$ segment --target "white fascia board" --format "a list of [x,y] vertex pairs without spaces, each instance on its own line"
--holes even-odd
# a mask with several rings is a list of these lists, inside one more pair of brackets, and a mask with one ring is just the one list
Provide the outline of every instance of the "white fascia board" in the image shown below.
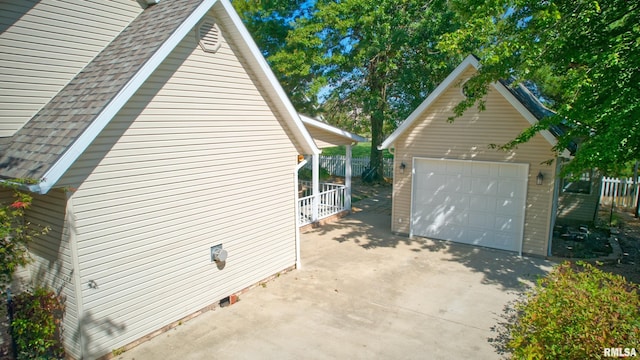
[[[515,109],[532,125],[538,124],[538,120],[509,90],[506,86],[499,82],[491,84]],[[554,135],[550,131],[546,130],[542,130],[539,132],[547,142],[552,146],[557,146],[558,141]],[[570,156],[570,152],[565,148],[560,155],[565,157]]]
[[156,69],[213,6],[218,0],[204,0],[170,36],[108,104],[90,125],[45,174],[40,184],[40,194],[46,194],[56,183],[95,139],[114,117]]
[[304,124],[317,128],[321,129],[328,132],[356,142],[367,142],[368,139],[358,135],[322,122],[304,115],[300,114],[300,118]]
[[470,66],[474,66],[475,70],[479,68],[479,62],[473,55],[469,55],[465,60],[452,71],[427,97],[407,118],[378,148],[381,150],[390,148],[397,138],[405,132],[437,98]]
[[315,154],[320,154],[321,150],[316,145],[313,139],[306,129],[293,105],[253,39],[240,18],[231,4],[228,0],[217,0],[224,8],[227,14],[232,21],[236,29],[246,45],[251,55],[258,65],[260,71],[264,74],[268,81],[268,85],[275,94],[275,97],[279,100],[286,109],[285,120],[292,125],[292,132],[306,153],[310,155]]

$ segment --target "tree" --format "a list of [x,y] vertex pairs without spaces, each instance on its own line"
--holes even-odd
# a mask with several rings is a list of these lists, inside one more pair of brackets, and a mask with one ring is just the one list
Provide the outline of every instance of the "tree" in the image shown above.
[[[45,227],[33,226],[24,219],[26,209],[30,207],[32,200],[32,196],[25,192],[19,190],[16,185],[9,185],[4,183],[0,183],[0,190],[12,190],[14,199],[10,204],[4,204],[0,203],[0,292],[5,290],[11,283],[15,272],[19,267],[27,265],[31,259],[29,255],[27,247],[34,237],[48,232],[49,228]],[[20,180],[15,180],[14,184],[20,183],[26,181]]]
[[614,173],[640,157],[640,39],[640,3],[623,0],[596,1],[592,0],[557,0],[551,1],[529,0],[453,0],[448,4],[456,14],[456,22],[463,24],[460,28],[442,37],[439,48],[451,54],[475,53],[480,59],[482,66],[476,77],[468,83],[472,88],[473,100],[458,105],[458,115],[474,104],[482,108],[482,98],[489,84],[500,79],[531,80],[549,107],[556,111],[556,115],[528,129],[510,143],[502,144],[502,148],[510,148],[528,140],[539,130],[559,125],[564,131],[555,150],[559,151],[572,142],[578,142],[578,148],[574,158],[564,170],[576,174],[591,168],[597,168],[606,173]]
[[277,32],[278,41],[256,36],[257,43],[263,50],[274,71],[298,108],[321,112],[324,106],[332,110],[323,112],[325,117],[331,123],[344,122],[345,118],[367,123],[372,141],[370,167],[376,170],[377,178],[382,178],[382,152],[377,149],[386,135],[396,128],[398,123],[409,115],[451,70],[461,60],[462,55],[448,55],[436,49],[437,41],[441,35],[456,29],[453,13],[447,8],[445,0],[383,0],[379,1],[357,0],[304,2],[301,6],[282,6],[276,11],[273,3],[266,4],[257,0],[247,0],[262,5],[254,7],[235,3],[252,35],[275,19],[283,23],[278,31],[286,29],[286,36],[282,42],[284,32]]

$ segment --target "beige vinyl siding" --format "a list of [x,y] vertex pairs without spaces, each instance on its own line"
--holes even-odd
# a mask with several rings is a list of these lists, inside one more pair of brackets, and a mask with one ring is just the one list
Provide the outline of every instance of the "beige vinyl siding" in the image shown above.
[[[225,41],[217,53],[206,53],[196,46],[196,38],[190,34],[141,88],[62,179],[63,183],[77,188],[72,200],[77,223],[79,258],[84,301],[85,330],[87,345],[85,357],[98,356],[125,345],[295,264],[295,193],[294,174],[298,152],[234,51],[235,47]],[[221,243],[230,256],[222,270],[210,261],[210,247]],[[90,280],[98,285],[97,289],[87,288]]]
[[[452,115],[451,109],[463,98],[459,87],[451,86],[424,112],[421,118],[395,142],[394,186],[392,220],[392,231],[408,235],[410,228],[411,196],[411,170],[413,157],[422,157],[442,159],[459,159],[481,161],[501,161],[517,163],[530,163],[523,249],[524,253],[543,255],[547,253],[555,167],[539,164],[554,157],[549,143],[541,136],[537,135],[527,143],[510,152],[489,149],[489,144],[503,144],[517,136],[529,123],[496,90],[491,89],[488,95],[485,111],[478,113],[476,109],[471,109],[452,123],[447,122],[447,118]],[[535,178],[540,170],[544,173],[545,181],[541,186],[536,185]],[[399,165],[402,161],[407,165],[404,174],[400,174]],[[470,76],[469,72],[460,76]]]
[[38,2],[32,1],[0,1],[0,73],[0,137],[11,136],[74,77],[91,60],[143,10],[135,0],[95,1],[77,0],[43,0]]
[[558,219],[565,221],[590,222],[594,221],[596,217],[600,199],[601,176],[594,174],[591,181],[591,194],[584,194],[564,192],[560,189],[558,200]]
[[67,201],[65,191],[58,189],[53,189],[46,195],[33,195],[33,202],[31,207],[26,213],[26,219],[37,229],[50,228],[46,234],[35,237],[30,246],[30,251],[33,261],[29,266],[32,284],[45,286],[54,290],[63,297],[65,305],[65,312],[63,320],[65,346],[70,354],[77,357],[79,353],[79,345],[76,339],[78,329],[78,311],[79,305],[78,301],[76,283],[77,276],[72,253],[73,239],[74,230],[72,224],[66,216],[66,207]]

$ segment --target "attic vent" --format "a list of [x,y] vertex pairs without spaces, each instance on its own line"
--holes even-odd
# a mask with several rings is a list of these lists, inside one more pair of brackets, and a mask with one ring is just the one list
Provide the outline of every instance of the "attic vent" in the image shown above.
[[219,28],[216,23],[212,18],[206,18],[199,26],[197,30],[197,39],[201,48],[206,52],[210,52],[214,53],[220,48],[221,44],[221,36]]

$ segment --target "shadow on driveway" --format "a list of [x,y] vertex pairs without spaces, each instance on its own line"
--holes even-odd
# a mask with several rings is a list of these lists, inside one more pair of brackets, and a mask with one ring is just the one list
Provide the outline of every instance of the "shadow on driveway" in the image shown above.
[[551,263],[540,259],[521,258],[512,253],[428,239],[411,239],[390,233],[390,198],[381,197],[364,200],[355,204],[360,210],[335,222],[301,235],[302,267],[242,294],[240,301],[232,306],[205,313],[121,355],[118,359],[140,360],[160,358],[182,360],[210,358],[225,359],[448,359],[454,358],[497,359],[503,356],[499,329],[504,320],[506,306],[515,300],[539,276],[551,269]]

